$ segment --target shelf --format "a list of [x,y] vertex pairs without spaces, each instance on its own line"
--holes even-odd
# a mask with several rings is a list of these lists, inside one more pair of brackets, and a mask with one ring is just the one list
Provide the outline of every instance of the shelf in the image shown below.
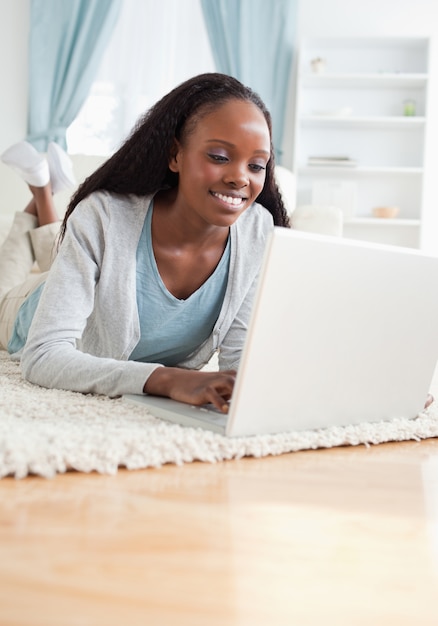
[[[298,55],[298,71],[294,74],[297,82],[294,109],[294,148],[292,168],[296,172],[297,205],[315,204],[339,206],[345,216],[344,227],[352,238],[418,248],[424,245],[425,234],[430,232],[429,223],[438,223],[438,218],[430,219],[431,211],[425,212],[424,207],[428,181],[425,175],[429,163],[425,133],[429,126],[429,117],[433,112],[430,102],[430,40],[426,37],[323,37],[303,39]],[[374,218],[371,208],[381,206],[397,206],[401,208],[398,218]],[[348,156],[351,162],[326,163],[322,158],[332,156]],[[410,102],[416,115],[408,116]]]
[[395,226],[398,227],[414,227],[416,228],[420,226],[420,220],[415,219],[381,218],[366,217],[360,218],[352,218],[344,221],[344,225],[365,226],[377,226],[388,227],[390,228]]
[[427,85],[428,75],[424,73],[357,73],[329,73],[313,74],[309,73],[302,76],[302,85],[309,88],[330,88],[334,87],[353,88],[361,87],[392,88],[422,88]]
[[418,167],[367,167],[363,166],[351,167],[344,167],[338,166],[334,167],[326,166],[306,166],[298,168],[298,174],[305,176],[322,176],[326,175],[347,177],[366,176],[419,176],[423,174],[423,169]]
[[305,50],[310,49],[317,49],[322,47],[331,50],[343,50],[347,49],[350,52],[363,49],[367,51],[369,49],[392,50],[400,48],[401,49],[410,51],[418,49],[424,49],[428,44],[429,40],[427,37],[391,36],[387,37],[375,36],[359,36],[349,37],[326,36],[324,37],[304,38],[301,48]]
[[425,117],[421,116],[362,116],[358,117],[348,116],[331,116],[303,115],[299,117],[299,122],[304,126],[310,127],[315,126],[354,128],[381,128],[389,130],[414,130],[423,128],[425,121]]

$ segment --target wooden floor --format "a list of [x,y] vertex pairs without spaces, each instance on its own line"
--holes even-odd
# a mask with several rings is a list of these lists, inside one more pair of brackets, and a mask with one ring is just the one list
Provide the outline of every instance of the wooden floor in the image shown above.
[[159,470],[121,471],[116,477],[71,473],[48,480],[34,477],[19,481],[7,478],[0,481],[0,626],[74,626],[115,625],[214,626],[343,625],[436,625],[438,621],[438,439],[370,447],[344,448],[287,454],[279,457],[225,462],[214,465],[195,463],[181,467],[167,466]]

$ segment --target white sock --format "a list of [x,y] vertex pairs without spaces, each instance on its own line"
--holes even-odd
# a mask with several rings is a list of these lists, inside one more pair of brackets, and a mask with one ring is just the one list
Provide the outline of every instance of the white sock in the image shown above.
[[67,189],[75,187],[77,183],[73,172],[73,168],[71,160],[67,153],[57,144],[53,142],[50,142],[48,147],[47,156],[50,174],[52,190],[54,194],[65,189]]
[[12,168],[29,184],[38,187],[43,187],[49,183],[50,179],[49,169],[47,161],[43,155],[39,154],[35,148],[29,142],[23,141],[13,145],[0,156],[1,160]]

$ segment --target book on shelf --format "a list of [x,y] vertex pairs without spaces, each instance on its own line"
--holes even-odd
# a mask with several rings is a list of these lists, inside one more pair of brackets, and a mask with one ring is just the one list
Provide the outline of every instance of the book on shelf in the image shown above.
[[358,164],[355,160],[347,156],[310,156],[308,159],[308,165],[311,166],[342,167],[354,167]]

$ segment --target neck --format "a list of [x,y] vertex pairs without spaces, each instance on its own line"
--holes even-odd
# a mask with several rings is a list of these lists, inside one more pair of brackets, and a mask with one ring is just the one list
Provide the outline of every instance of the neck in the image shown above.
[[173,189],[168,191],[160,192],[154,197],[154,212],[152,218],[152,237],[173,246],[187,247],[196,245],[199,249],[219,246],[225,247],[230,230],[228,226],[220,226],[209,224],[200,218],[195,220],[192,214],[188,214],[177,200],[177,191]]

